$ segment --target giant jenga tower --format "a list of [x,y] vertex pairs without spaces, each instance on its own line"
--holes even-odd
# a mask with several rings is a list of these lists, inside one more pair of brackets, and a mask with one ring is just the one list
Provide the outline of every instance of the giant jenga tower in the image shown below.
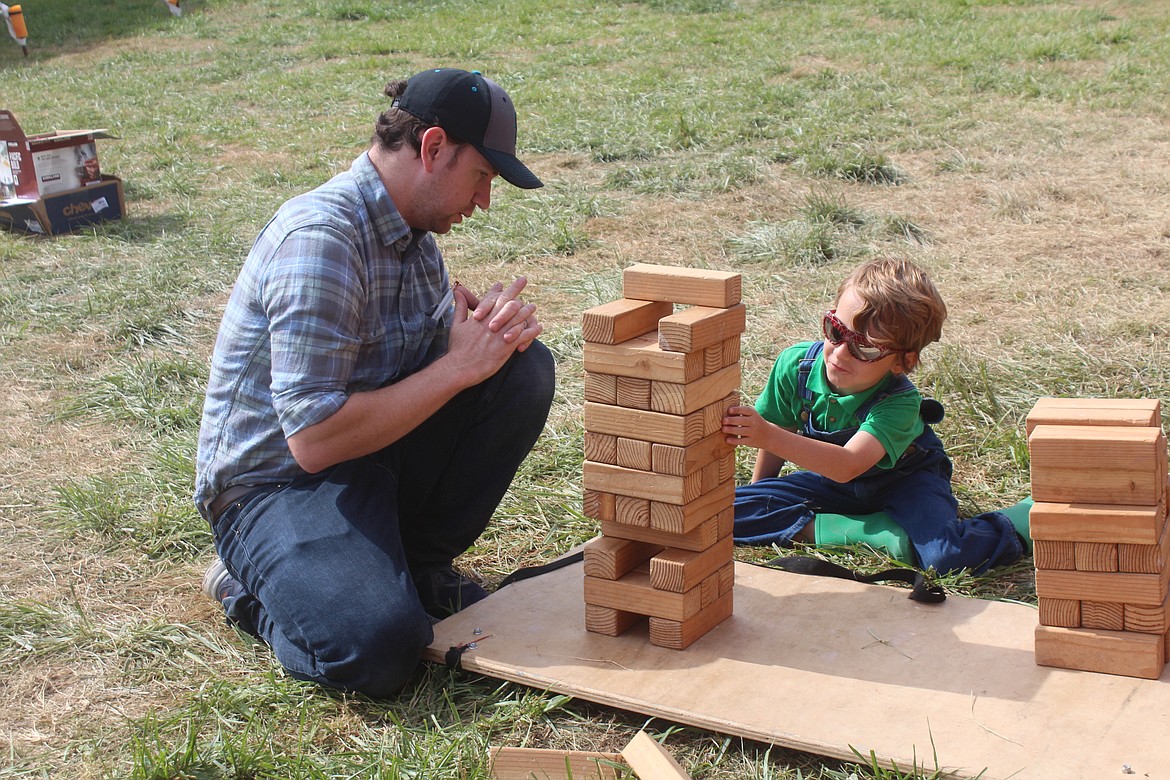
[[732,533],[735,457],[720,428],[725,409],[739,403],[740,337],[747,323],[739,273],[639,264],[624,270],[623,298],[586,311],[583,316],[585,380],[585,457],[583,481],[585,515],[600,521],[602,535],[585,547],[586,629],[615,637],[648,616],[651,644],[682,650],[731,614],[734,567]]
[[1030,531],[1033,538],[1040,623],[1034,638],[1037,664],[1146,678],[1159,678],[1170,652],[1170,604],[1167,600],[1170,577],[1170,538],[1166,524],[1168,489],[1167,441],[1161,428],[1158,400],[1041,398],[1027,417],[1034,505],[1030,513]]

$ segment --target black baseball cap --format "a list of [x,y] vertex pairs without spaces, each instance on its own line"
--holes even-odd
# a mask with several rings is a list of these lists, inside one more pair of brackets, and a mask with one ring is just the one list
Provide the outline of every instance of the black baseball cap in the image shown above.
[[530,189],[542,187],[543,183],[516,157],[517,117],[512,101],[500,86],[477,71],[445,68],[423,71],[409,78],[405,90],[395,101],[393,105],[424,122],[439,126],[457,139],[471,144],[510,183],[521,188]]

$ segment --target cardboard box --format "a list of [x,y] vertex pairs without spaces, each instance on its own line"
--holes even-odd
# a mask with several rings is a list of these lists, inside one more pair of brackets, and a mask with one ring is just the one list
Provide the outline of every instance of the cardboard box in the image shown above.
[[122,182],[115,176],[101,173],[97,152],[96,139],[113,137],[104,129],[53,132],[27,136],[11,112],[0,109],[0,226],[19,233],[50,235],[71,232],[85,226],[122,217],[125,210]]

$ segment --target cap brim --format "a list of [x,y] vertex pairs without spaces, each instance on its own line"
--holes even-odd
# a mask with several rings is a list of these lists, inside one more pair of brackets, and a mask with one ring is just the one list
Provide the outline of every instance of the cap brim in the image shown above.
[[514,186],[525,189],[533,189],[543,187],[543,182],[534,174],[516,157],[499,151],[477,145],[476,148],[491,165],[499,172],[500,176]]

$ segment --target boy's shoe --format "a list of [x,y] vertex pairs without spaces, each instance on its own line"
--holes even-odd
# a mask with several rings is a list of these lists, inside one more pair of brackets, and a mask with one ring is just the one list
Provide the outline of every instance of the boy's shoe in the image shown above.
[[221,603],[227,598],[240,596],[246,592],[242,585],[232,576],[221,559],[216,557],[205,573],[202,582],[202,592],[215,601]]
[[450,566],[425,571],[414,577],[414,583],[425,611],[430,615],[437,618],[445,618],[487,597],[488,593],[482,587]]

